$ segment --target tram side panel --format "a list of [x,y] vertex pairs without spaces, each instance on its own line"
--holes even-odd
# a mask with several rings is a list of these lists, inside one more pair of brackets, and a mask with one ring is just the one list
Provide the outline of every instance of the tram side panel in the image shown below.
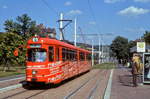
[[77,62],[75,58],[76,58],[75,54],[77,53],[71,53],[73,54],[70,53],[72,49],[68,50],[67,48],[62,48],[62,60],[64,64],[62,67],[63,74],[63,78],[64,80],[72,77],[78,74],[77,70],[78,72],[77,67]]
[[[28,51],[32,46],[32,49],[30,53],[28,53],[29,57],[31,60],[29,59],[27,63],[26,76],[26,80],[30,82],[34,81],[37,82],[53,83],[57,83],[61,82],[61,81],[69,78],[84,72],[88,70],[89,68],[86,61],[86,56],[84,51],[80,51],[74,48],[74,49],[67,47],[68,46],[63,47],[60,45],[53,45],[41,43],[42,42],[40,39],[39,41],[33,42],[31,41],[28,46]],[[40,60],[41,59],[43,60]]]

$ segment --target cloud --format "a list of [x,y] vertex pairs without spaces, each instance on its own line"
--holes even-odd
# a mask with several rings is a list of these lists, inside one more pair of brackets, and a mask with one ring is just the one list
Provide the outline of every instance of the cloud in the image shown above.
[[90,21],[89,24],[92,25],[96,25],[96,22],[94,21]]
[[150,11],[147,9],[140,8],[132,6],[131,6],[129,7],[124,9],[118,12],[119,15],[132,16],[136,16],[148,13]]
[[9,7],[5,5],[2,6],[3,9],[7,9]]
[[104,0],[105,3],[114,3],[123,1],[125,0]]
[[77,15],[82,14],[82,11],[80,10],[72,10],[70,11],[66,14],[71,15],[76,15],[79,14]]
[[150,2],[150,0],[134,0],[134,2],[142,2],[143,3]]
[[71,6],[72,4],[72,2],[68,1],[67,2],[66,1],[64,5],[67,6]]

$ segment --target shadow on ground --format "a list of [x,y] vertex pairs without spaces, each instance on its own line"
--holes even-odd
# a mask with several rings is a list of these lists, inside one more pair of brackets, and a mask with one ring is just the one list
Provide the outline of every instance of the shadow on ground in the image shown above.
[[[133,86],[133,80],[132,82],[133,78],[132,75],[122,75],[120,76],[119,74],[118,79],[119,77],[119,82],[124,86],[134,87]],[[137,78],[137,83],[141,83],[142,81],[141,77],[139,75]]]
[[121,76],[119,75],[118,79],[119,77],[119,81],[122,85],[132,87],[132,75],[125,75]]
[[83,73],[79,75],[75,76],[63,81],[60,83],[56,84],[48,83],[50,84],[40,83],[35,83],[29,84],[25,81],[21,81],[20,83],[21,83],[23,88],[29,90],[45,90],[55,88],[57,88],[75,79],[85,74],[86,73],[88,73],[90,71]]

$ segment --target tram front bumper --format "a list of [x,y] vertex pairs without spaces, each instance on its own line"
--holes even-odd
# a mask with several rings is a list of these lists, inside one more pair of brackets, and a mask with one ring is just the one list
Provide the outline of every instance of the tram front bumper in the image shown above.
[[31,82],[47,82],[47,78],[45,77],[40,76],[42,77],[32,76],[31,77],[27,76],[26,79],[26,81]]

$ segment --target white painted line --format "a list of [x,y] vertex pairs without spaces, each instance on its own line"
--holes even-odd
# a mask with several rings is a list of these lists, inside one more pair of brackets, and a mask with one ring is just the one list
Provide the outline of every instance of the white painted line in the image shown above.
[[21,87],[22,87],[22,84],[16,84],[18,85],[14,85],[3,88],[0,88],[0,93],[1,93],[14,89]]
[[104,99],[110,99],[111,93],[112,80],[113,72],[114,70],[112,68],[111,72],[107,86],[104,96]]
[[9,81],[21,79],[25,79],[25,77],[21,77],[17,78],[5,80],[0,81],[0,83],[6,82]]

